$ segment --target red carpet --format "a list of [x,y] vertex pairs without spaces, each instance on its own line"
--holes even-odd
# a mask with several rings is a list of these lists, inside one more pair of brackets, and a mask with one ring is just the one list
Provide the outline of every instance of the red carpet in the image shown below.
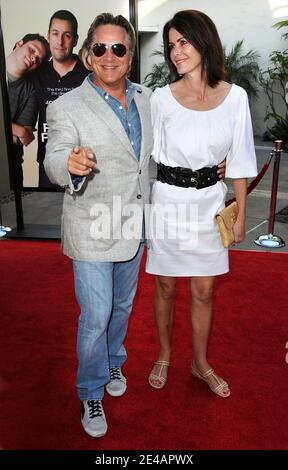
[[128,380],[128,392],[119,399],[105,396],[104,404],[109,427],[107,436],[97,440],[85,435],[80,423],[80,407],[74,386],[77,362],[75,352],[78,309],[74,296],[71,262],[61,255],[59,242],[0,241],[1,291],[1,312],[0,443],[0,449],[149,449],[177,449],[181,450],[214,449],[288,449],[288,364],[284,361],[288,346],[287,309],[288,275],[288,255],[283,253],[231,251],[231,273],[217,280],[213,333],[210,345],[210,361],[229,383],[232,391],[230,399],[220,399],[210,392],[206,384],[193,378],[190,373],[191,354],[188,285],[187,278],[178,282],[174,341],[174,352],[167,386],[159,392],[148,385],[147,378],[156,355],[156,336],[153,318],[153,278],[145,273],[142,266],[138,292],[126,342],[129,358],[125,370]]

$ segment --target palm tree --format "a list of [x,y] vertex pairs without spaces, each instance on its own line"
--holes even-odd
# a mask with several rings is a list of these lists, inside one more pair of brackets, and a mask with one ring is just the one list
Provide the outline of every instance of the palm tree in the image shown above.
[[171,82],[169,67],[163,59],[164,54],[163,45],[160,50],[154,50],[150,56],[161,56],[161,62],[152,65],[152,71],[145,76],[144,83],[146,86],[152,89],[153,92],[157,87],[162,88],[167,84]]
[[237,84],[245,89],[249,97],[250,98],[258,96],[257,82],[259,73],[259,67],[258,62],[259,56],[258,52],[251,48],[247,53],[243,54],[243,46],[244,40],[240,40],[235,43],[230,52],[226,53],[226,48],[224,48],[224,56],[226,72],[226,78],[228,82]]
[[[260,84],[263,88],[268,99],[269,104],[266,110],[264,121],[268,121],[270,125],[267,130],[266,135],[273,140],[278,139],[283,141],[283,150],[288,153],[288,99],[287,95],[288,83],[288,49],[281,51],[273,51],[270,55],[268,68],[260,73],[259,78]],[[288,27],[288,20],[284,20],[272,25],[278,29],[284,27]],[[282,35],[282,38],[288,39],[288,33]]]
[[[288,27],[288,20],[282,20],[284,21],[277,22],[277,23],[273,25],[274,28],[275,26],[278,30],[282,28],[283,27]],[[288,32],[283,34],[282,33],[282,38],[284,39],[288,39]]]

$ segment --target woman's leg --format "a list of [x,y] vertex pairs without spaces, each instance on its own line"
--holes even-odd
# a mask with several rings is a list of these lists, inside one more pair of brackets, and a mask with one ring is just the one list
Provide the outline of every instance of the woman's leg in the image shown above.
[[176,278],[164,276],[156,276],[156,284],[154,305],[155,311],[155,319],[157,328],[160,350],[158,359],[154,366],[149,378],[149,383],[156,388],[162,388],[166,382],[167,376],[167,369],[169,364],[171,351],[171,340],[173,320],[174,297],[176,282]]
[[191,290],[192,296],[191,313],[192,329],[193,351],[193,357],[194,363],[199,372],[203,372],[210,367],[207,361],[207,355],[208,343],[212,320],[212,297],[213,293],[214,277],[210,276],[204,277],[193,277],[191,280]]
[[[220,377],[213,373],[205,376],[205,373],[212,369],[207,359],[207,354],[208,344],[212,321],[213,288],[214,284],[214,276],[204,276],[202,277],[195,277],[191,279],[191,288],[192,298],[191,311],[193,350],[193,362],[195,375],[199,372],[200,378],[203,378],[214,392],[219,394],[222,396],[227,396],[230,394],[228,385]],[[222,388],[218,386],[222,383]]]

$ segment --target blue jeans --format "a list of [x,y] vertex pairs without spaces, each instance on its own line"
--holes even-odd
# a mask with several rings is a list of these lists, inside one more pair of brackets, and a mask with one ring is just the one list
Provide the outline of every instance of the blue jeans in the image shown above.
[[139,267],[145,244],[141,243],[134,258],[124,262],[99,262],[73,261],[75,292],[81,310],[78,325],[77,350],[78,358],[77,389],[80,400],[95,399],[102,399],[104,394],[104,387],[110,380],[109,367],[121,367],[127,357],[123,343],[127,330],[129,316],[131,312],[133,300],[136,292]]

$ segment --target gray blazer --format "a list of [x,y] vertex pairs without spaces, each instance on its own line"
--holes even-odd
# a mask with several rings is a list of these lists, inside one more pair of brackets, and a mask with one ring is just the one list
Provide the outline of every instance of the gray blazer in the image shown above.
[[[139,90],[135,92],[135,102],[140,116],[142,136],[140,162],[136,158],[132,146],[120,121],[111,108],[93,88],[86,78],[81,86],[65,94],[49,105],[47,109],[48,139],[44,164],[47,174],[51,181],[65,187],[62,221],[62,245],[65,254],[74,259],[88,261],[123,261],[131,259],[137,251],[142,230],[144,204],[149,203],[149,178],[148,169],[153,141],[149,102],[150,90],[137,84]],[[67,166],[68,156],[75,145],[92,147],[97,160],[97,170],[85,177],[75,192]]]

